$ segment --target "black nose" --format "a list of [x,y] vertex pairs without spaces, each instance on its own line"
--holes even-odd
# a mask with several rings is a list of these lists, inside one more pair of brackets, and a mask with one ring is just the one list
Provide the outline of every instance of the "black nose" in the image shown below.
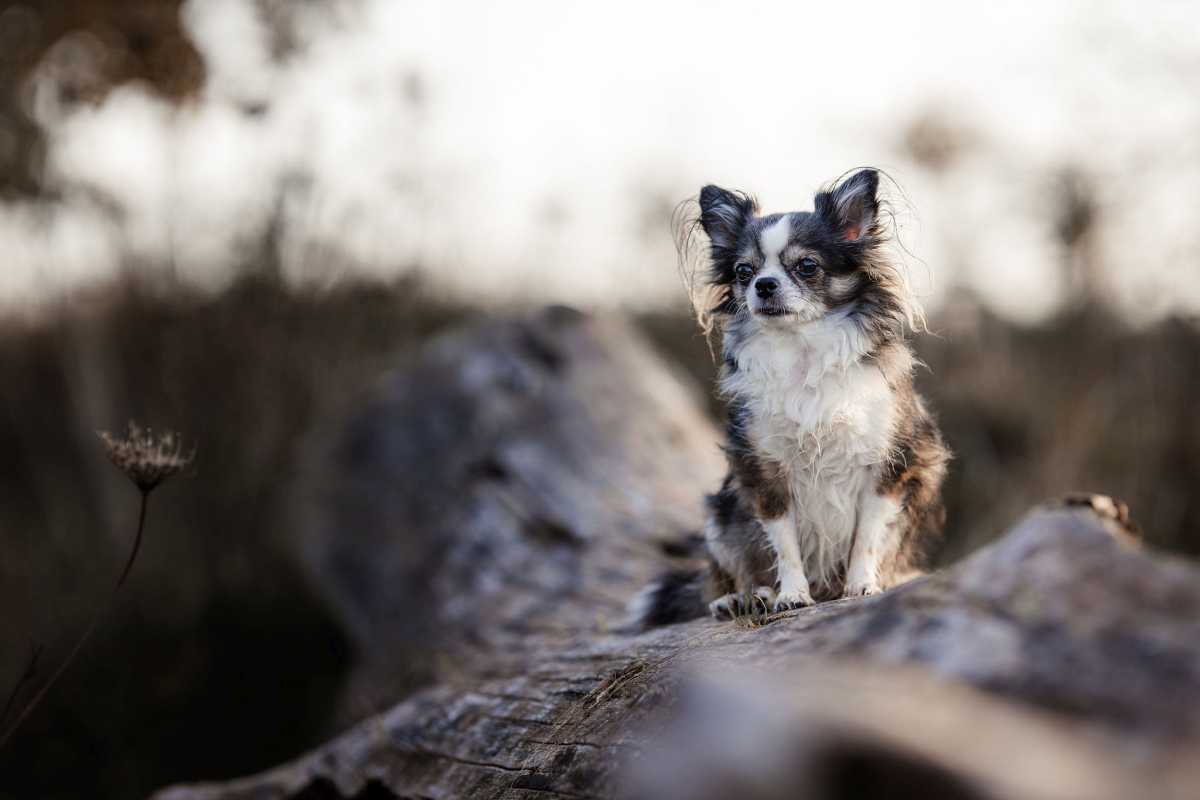
[[760,277],[755,284],[755,288],[756,292],[760,298],[767,298],[773,295],[777,290],[779,286],[779,282],[776,278],[770,277]]

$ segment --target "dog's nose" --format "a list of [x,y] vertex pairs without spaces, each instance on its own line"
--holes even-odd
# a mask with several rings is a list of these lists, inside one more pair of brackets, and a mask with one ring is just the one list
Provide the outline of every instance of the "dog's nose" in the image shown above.
[[767,298],[773,295],[777,290],[779,286],[779,282],[776,278],[770,277],[760,277],[755,284],[755,288],[756,292],[760,298]]

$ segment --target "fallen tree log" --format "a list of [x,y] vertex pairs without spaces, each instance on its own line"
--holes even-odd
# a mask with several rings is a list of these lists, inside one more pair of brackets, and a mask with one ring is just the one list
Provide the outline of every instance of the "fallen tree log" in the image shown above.
[[703,411],[699,389],[675,376],[631,327],[616,319],[591,319],[558,306],[526,319],[485,322],[437,339],[389,375],[352,419],[312,444],[311,508],[303,510],[296,525],[305,530],[305,565],[313,581],[355,640],[362,662],[345,693],[346,718],[387,706],[417,685],[469,681],[522,668],[532,646],[550,653],[621,619],[628,597],[664,566],[663,553],[700,528],[700,494],[718,484],[724,464],[716,432]]
[[1087,497],[1038,509],[1003,538],[954,567],[873,599],[834,602],[744,625],[703,620],[641,633],[622,632],[618,624],[626,599],[674,554],[670,543],[697,527],[700,495],[721,471],[715,436],[691,397],[625,325],[556,310],[532,319],[494,322],[436,342],[382,385],[377,396],[334,442],[308,550],[313,575],[358,635],[369,656],[359,691],[407,657],[419,659],[422,688],[308,755],[259,775],[227,783],[176,787],[158,794],[159,800],[430,797],[837,798],[886,791],[891,797],[1034,798],[1187,797],[1200,782],[1200,571],[1189,564],[1140,551],[1124,508],[1103,497]]

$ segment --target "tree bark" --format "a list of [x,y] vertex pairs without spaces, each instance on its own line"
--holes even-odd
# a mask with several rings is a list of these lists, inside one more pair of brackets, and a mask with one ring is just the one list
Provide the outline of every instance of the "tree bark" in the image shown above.
[[183,786],[160,792],[160,800],[437,797],[826,798],[852,797],[1051,798],[1186,797],[1200,781],[1200,572],[1194,566],[1139,550],[1125,508],[1103,497],[1083,497],[1041,507],[995,543],[953,567],[872,599],[838,601],[745,624],[702,620],[636,634],[620,629],[626,601],[659,569],[688,557],[676,544],[700,525],[700,494],[715,487],[722,468],[717,434],[699,410],[698,393],[680,382],[625,324],[559,309],[527,319],[491,322],[434,342],[381,384],[378,394],[339,432],[319,447],[306,552],[312,577],[357,636],[366,661],[350,692],[383,703],[390,693],[412,693],[308,755],[259,775],[223,784]]

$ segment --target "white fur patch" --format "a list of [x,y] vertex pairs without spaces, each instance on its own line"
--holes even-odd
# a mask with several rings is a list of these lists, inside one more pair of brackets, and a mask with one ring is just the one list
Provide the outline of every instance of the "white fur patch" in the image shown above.
[[849,275],[833,275],[829,277],[829,288],[833,295],[838,296],[843,296],[849,293],[857,284],[856,278]]
[[871,342],[845,314],[833,314],[811,322],[752,326],[743,330],[733,354],[738,367],[722,380],[722,391],[747,401],[751,420],[748,432],[755,449],[782,467],[788,479],[792,503],[791,511],[805,574],[813,585],[829,586],[847,564],[859,514],[860,501],[875,484],[879,466],[888,456],[896,414],[894,396],[877,364],[861,360]]
[[759,236],[759,242],[764,258],[764,270],[778,270],[782,272],[780,254],[787,245],[791,234],[791,226],[790,215],[785,214],[772,225],[762,230]]

